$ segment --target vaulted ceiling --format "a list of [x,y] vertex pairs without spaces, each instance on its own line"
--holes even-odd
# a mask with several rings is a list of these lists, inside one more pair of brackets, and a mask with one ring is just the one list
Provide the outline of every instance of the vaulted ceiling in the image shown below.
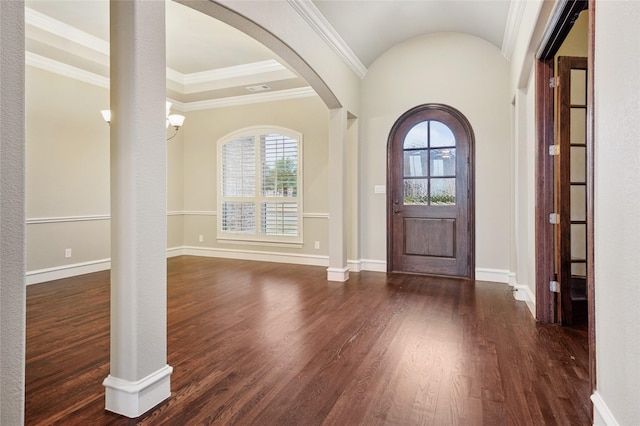
[[[308,84],[272,52],[248,36],[223,23],[181,4],[167,0],[167,78],[168,96],[186,109],[237,104],[313,94]],[[354,72],[362,77],[379,56],[395,45],[411,38],[431,33],[447,31],[467,33],[487,40],[509,57],[521,2],[504,0],[340,0],[286,0],[343,57]],[[27,64],[108,88],[109,64],[109,4],[107,0],[26,0],[26,36]]]

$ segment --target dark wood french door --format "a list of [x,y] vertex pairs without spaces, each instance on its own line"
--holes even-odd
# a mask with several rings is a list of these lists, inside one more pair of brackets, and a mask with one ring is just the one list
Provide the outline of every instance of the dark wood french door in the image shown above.
[[394,125],[389,137],[388,148],[388,197],[387,201],[388,239],[388,271],[473,278],[474,266],[474,231],[473,132],[466,118],[458,111],[448,106],[439,104],[428,104],[414,108],[402,115]]
[[559,220],[556,227],[556,256],[557,278],[560,285],[557,318],[562,325],[575,325],[587,322],[587,247],[589,243],[587,226],[587,58],[560,56],[558,60],[558,69],[559,83],[556,89],[558,101],[557,139],[556,143],[559,147],[559,155],[555,155],[555,179],[556,183],[555,200],[556,206],[555,211],[559,213]]

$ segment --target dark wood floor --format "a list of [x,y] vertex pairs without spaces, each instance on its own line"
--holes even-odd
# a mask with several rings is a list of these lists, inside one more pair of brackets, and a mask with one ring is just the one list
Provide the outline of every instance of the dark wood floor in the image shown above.
[[190,425],[213,424],[272,425],[450,425],[454,424],[489,425],[588,425],[590,416],[587,340],[586,331],[535,323],[523,302],[515,302],[507,285],[367,272],[352,274],[348,284],[326,282],[326,268],[193,257],[169,258],[168,303],[168,362],[173,368],[171,398],[135,421],[104,411],[104,389],[101,384],[108,373],[109,311],[108,271],[27,287],[26,425]]

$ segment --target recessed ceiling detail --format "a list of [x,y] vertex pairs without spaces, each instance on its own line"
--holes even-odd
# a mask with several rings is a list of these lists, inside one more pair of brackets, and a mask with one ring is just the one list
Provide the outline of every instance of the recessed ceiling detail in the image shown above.
[[[305,96],[309,96],[312,91],[307,83],[278,57],[265,47],[240,31],[184,5],[167,0],[167,95],[178,109],[182,110],[260,102]],[[57,1],[27,0],[25,10],[25,53],[27,65],[105,88],[109,88],[109,40],[108,1]],[[280,92],[266,97],[261,92]],[[247,90],[248,86],[259,90]]]
[[264,84],[260,84],[262,85],[247,86],[246,89],[251,92],[259,92],[271,90],[271,89],[268,85]]

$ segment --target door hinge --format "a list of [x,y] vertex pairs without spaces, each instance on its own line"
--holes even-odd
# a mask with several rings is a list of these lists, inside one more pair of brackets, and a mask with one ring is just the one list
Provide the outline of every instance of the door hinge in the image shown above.
[[560,222],[560,214],[556,213],[550,213],[549,216],[549,223],[552,224],[559,224]]
[[549,79],[549,87],[552,88],[557,88],[560,84],[560,77],[558,76],[556,76]]
[[559,293],[559,282],[557,281],[550,281],[549,285],[550,289],[550,291],[555,293]]
[[560,145],[550,145],[548,148],[548,154],[551,156],[555,156],[560,154]]

